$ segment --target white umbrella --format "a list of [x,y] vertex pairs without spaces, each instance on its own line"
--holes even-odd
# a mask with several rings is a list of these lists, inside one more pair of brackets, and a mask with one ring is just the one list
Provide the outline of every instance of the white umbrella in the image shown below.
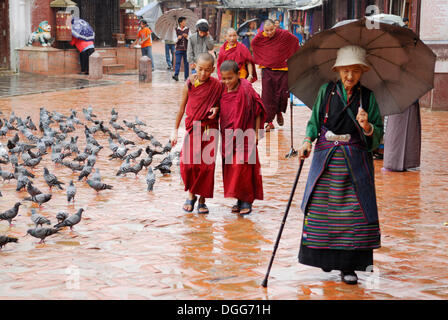
[[186,25],[191,31],[195,31],[195,25],[198,19],[197,15],[191,10],[181,8],[183,9],[173,9],[168,11],[161,16],[156,22],[154,31],[159,38],[165,40],[176,41],[175,33],[174,31],[178,26],[178,21],[177,23],[179,17],[186,17]]

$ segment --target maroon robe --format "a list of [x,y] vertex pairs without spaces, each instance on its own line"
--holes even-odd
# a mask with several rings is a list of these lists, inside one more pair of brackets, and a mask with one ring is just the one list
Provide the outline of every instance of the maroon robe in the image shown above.
[[223,62],[227,60],[231,60],[235,61],[238,65],[239,69],[244,67],[247,72],[247,76],[249,75],[249,71],[247,65],[252,63],[253,67],[253,76],[252,83],[257,80],[257,75],[255,67],[255,63],[253,58],[250,52],[247,47],[242,44],[237,42],[236,46],[226,50],[228,43],[226,40],[221,47],[219,53],[217,63],[217,71],[219,79],[221,80],[220,67]]
[[[262,102],[259,96],[248,81],[244,79],[239,79],[240,83],[238,89],[234,92],[227,92],[225,87],[220,102],[221,107],[220,116],[220,122],[222,142],[223,172],[224,196],[238,199],[239,200],[252,203],[255,199],[262,200],[263,196],[261,169],[257,148],[255,135],[256,123],[256,117],[261,114],[260,125],[261,129],[264,122],[265,110]],[[248,138],[243,138],[245,134]]]
[[185,125],[187,133],[185,137],[180,157],[180,168],[181,176],[185,186],[185,191],[189,191],[194,194],[209,198],[213,198],[214,184],[215,161],[219,134],[219,121],[217,116],[215,119],[209,119],[211,107],[219,106],[219,100],[222,93],[223,86],[218,79],[211,77],[206,82],[196,87],[189,80],[187,81],[188,91],[188,98],[186,108],[186,114]]
[[262,100],[267,110],[266,123],[272,122],[277,114],[281,112],[286,112],[289,93],[287,67],[287,61],[299,48],[299,42],[296,36],[285,30],[276,29],[274,36],[271,38],[263,35],[263,32],[259,32],[251,42],[255,63],[263,67],[262,76]]
[[251,42],[255,63],[261,66],[272,69],[287,68],[287,61],[299,48],[299,39],[286,30],[276,29],[274,36],[270,38],[263,35],[263,32],[259,32]]

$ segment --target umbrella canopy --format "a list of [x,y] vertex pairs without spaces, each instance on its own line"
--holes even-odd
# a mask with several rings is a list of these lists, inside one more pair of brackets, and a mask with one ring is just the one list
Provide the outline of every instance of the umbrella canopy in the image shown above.
[[177,23],[179,17],[186,17],[186,25],[191,31],[195,31],[195,25],[198,19],[197,15],[192,11],[188,9],[180,8],[182,9],[173,9],[168,11],[158,18],[155,25],[155,32],[157,36],[161,39],[166,40],[176,41],[175,30],[178,25],[178,21]]
[[95,34],[92,27],[91,27],[89,23],[82,19],[77,18],[73,18],[72,21],[72,36],[79,39],[87,41],[93,41],[95,36]]
[[157,20],[162,14],[160,3],[156,1],[150,3],[135,13],[137,16],[141,17],[146,20],[151,30],[155,30],[155,24]]
[[[370,17],[344,23],[340,23],[331,29],[318,33],[288,60],[288,78],[290,91],[311,108],[317,96],[319,88],[325,83],[338,80],[338,74],[331,70],[335,62],[339,48],[349,45],[358,45],[367,50],[367,60],[372,68],[361,77],[361,84],[374,91],[382,116],[401,113],[419,98],[433,88],[436,56],[429,47],[424,44],[412,30],[374,20]],[[371,24],[376,21],[376,25]]]
[[248,31],[249,29],[249,24],[254,21],[258,21],[258,18],[253,18],[255,19],[251,19],[246,21],[239,26],[237,30],[237,34],[240,34],[241,32]]

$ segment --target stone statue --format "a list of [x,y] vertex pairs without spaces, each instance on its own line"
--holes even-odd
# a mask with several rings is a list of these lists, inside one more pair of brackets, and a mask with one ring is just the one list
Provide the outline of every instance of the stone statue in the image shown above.
[[40,43],[43,47],[50,46],[54,40],[55,39],[51,37],[51,25],[47,22],[49,21],[42,21],[39,25],[38,30],[31,33],[29,40],[27,45],[30,46],[35,42],[33,41],[39,41]]

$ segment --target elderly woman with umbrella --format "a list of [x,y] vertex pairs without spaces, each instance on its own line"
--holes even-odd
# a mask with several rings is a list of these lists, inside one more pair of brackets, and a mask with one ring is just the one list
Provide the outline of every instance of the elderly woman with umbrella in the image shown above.
[[299,263],[321,268],[325,271],[340,270],[342,281],[348,284],[356,284],[358,279],[355,271],[368,271],[373,264],[373,250],[380,247],[380,226],[376,199],[372,150],[377,147],[383,134],[382,116],[398,113],[433,87],[435,55],[412,31],[381,21],[374,16],[353,21],[345,21],[315,36],[296,54],[288,62],[290,87],[292,92],[309,106],[314,101],[311,117],[306,127],[306,136],[298,153],[302,160],[309,156],[313,141],[317,140],[301,207],[305,215],[299,257]]
[[372,91],[360,84],[361,76],[371,68],[365,59],[365,50],[358,46],[346,46],[338,50],[337,60],[332,69],[339,74],[340,81],[324,84],[320,89],[311,117],[307,125],[306,136],[298,155],[304,159],[310,154],[312,142],[318,138],[304,197],[302,208],[306,213],[299,256],[300,263],[321,268],[325,271],[340,270],[342,281],[349,284],[357,284],[356,270],[364,271],[373,264],[373,249],[380,248],[380,234],[374,184],[373,163],[371,153],[378,145],[383,133],[383,126],[379,108]]

